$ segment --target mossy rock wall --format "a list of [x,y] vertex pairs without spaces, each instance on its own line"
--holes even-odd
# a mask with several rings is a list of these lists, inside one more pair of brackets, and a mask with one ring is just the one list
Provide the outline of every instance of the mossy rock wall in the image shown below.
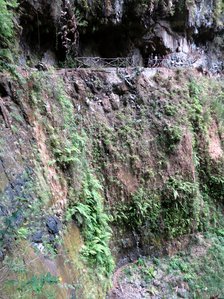
[[[0,133],[1,149],[0,155],[1,179],[1,232],[3,239],[1,254],[4,258],[3,265],[12,252],[16,252],[17,248],[21,248],[20,241],[26,239],[30,252],[37,247],[37,265],[43,249],[45,265],[50,255],[53,259],[52,264],[58,270],[49,276],[35,276],[38,265],[31,271],[36,278],[29,282],[33,288],[33,283],[57,283],[62,290],[58,294],[58,299],[68,286],[69,291],[73,290],[83,298],[88,298],[88,292],[93,292],[92,298],[104,298],[114,266],[113,259],[117,261],[123,258],[133,258],[141,254],[154,254],[164,248],[167,241],[197,232],[219,227],[221,208],[223,204],[223,88],[222,81],[200,76],[192,70],[141,69],[78,70],[69,73],[65,70],[45,72],[31,71],[17,72],[18,82],[8,74],[1,83],[1,129]],[[78,227],[75,231],[69,228],[70,222],[75,222]],[[76,244],[76,236],[80,232],[80,244]],[[25,264],[35,257],[28,254]],[[39,288],[35,285],[34,293],[38,296]],[[19,293],[22,286],[16,285]],[[83,247],[81,251],[76,250],[79,246]],[[98,292],[94,293],[91,288]]]

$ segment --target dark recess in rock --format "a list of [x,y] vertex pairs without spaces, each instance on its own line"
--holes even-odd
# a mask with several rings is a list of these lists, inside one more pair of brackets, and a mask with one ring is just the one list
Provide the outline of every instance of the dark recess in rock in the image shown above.
[[2,97],[11,96],[11,92],[9,83],[6,78],[0,78],[0,97]]
[[20,25],[23,28],[21,37],[20,42],[21,47],[24,49],[24,53],[28,56],[26,58],[29,62],[30,56],[30,51],[35,53],[40,56],[44,54],[47,50],[51,49],[51,50],[55,51],[56,47],[57,35],[56,33],[57,27],[51,15],[51,7],[49,3],[45,3],[41,9],[39,9],[32,5],[28,1],[24,1],[21,5]]

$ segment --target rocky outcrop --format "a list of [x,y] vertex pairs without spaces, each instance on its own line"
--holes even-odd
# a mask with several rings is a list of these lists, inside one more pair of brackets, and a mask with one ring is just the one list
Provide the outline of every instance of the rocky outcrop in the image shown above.
[[[0,217],[7,220],[2,227],[4,244],[1,253],[3,258],[13,251],[14,240],[26,239],[29,254],[23,258],[28,265],[31,258],[33,267],[29,270],[30,275],[37,269],[61,277],[62,287],[57,298],[66,298],[66,284],[86,283],[90,274],[76,268],[76,264],[80,262],[78,252],[84,242],[78,232],[83,232],[84,214],[72,206],[83,200],[83,193],[79,193],[83,185],[83,173],[89,163],[90,170],[101,180],[104,206],[113,219],[111,226],[113,230],[110,247],[114,256],[120,263],[130,261],[142,254],[148,254],[165,251],[167,239],[201,230],[212,222],[215,200],[218,206],[223,199],[223,158],[222,137],[218,132],[221,125],[217,108],[222,90],[222,82],[217,82],[194,71],[144,69],[137,69],[72,70],[59,70],[52,73],[33,71],[29,72],[20,71],[24,81],[20,84],[9,77],[2,77],[0,89],[4,105],[4,113],[0,113],[1,124],[0,181],[0,194],[1,198]],[[93,284],[96,291],[95,298],[105,298],[105,290],[97,285],[97,279],[84,288],[75,290],[81,298],[88,298],[87,294]],[[69,214],[79,227],[70,227],[67,234]],[[49,261],[49,245],[55,256],[53,261]],[[214,89],[213,97],[209,97],[211,85]],[[208,191],[205,197],[201,192],[201,188]],[[10,232],[5,224],[11,222]],[[211,213],[206,212],[211,204]],[[75,123],[75,131],[70,131]],[[100,296],[96,290],[102,291]]]
[[[113,257],[119,265],[134,260],[141,255],[162,254],[180,248],[179,237],[191,235],[217,225],[224,199],[223,188],[223,117],[222,113],[223,83],[222,75],[212,78],[212,74],[221,74],[223,70],[223,19],[222,2],[218,0],[184,1],[107,0],[103,1],[77,0],[46,1],[21,0],[16,15],[19,45],[19,66],[6,65],[4,73],[0,77],[0,264],[2,270],[0,296],[19,297],[22,289],[30,297],[43,291],[42,297],[51,298],[55,290],[57,298],[79,298],[88,299],[90,292],[94,299],[105,298],[114,265]],[[101,68],[106,65],[95,64],[92,68],[69,68],[53,69],[48,66],[65,66],[74,67],[74,58],[78,55],[89,56],[86,66],[93,66],[91,57],[129,57],[133,68]],[[14,282],[9,288],[5,282],[9,280]]]
[[[212,50],[214,40],[218,39],[222,40],[223,24],[223,9],[221,0],[214,1],[210,0],[194,1],[164,1],[158,2],[153,0],[149,1],[125,1],[121,0],[111,1],[67,1],[70,7],[70,14],[74,13],[72,21],[72,16],[65,22],[74,22],[70,30],[74,30],[73,34],[66,32],[64,22],[59,22],[63,9],[63,1],[57,1],[57,5],[44,1],[45,2],[22,1],[19,21],[23,29],[21,39],[25,56],[19,60],[24,63],[24,59],[34,59],[35,48],[39,48],[38,59],[43,58],[46,52],[50,50],[56,53],[60,60],[65,59],[66,53],[77,46],[77,51],[71,51],[70,55],[108,57],[131,56],[133,52],[139,51],[138,63],[145,65],[145,60],[152,56],[162,56],[176,52],[190,53],[198,51],[206,54],[206,60],[203,64],[203,68],[212,68],[212,64],[216,64],[216,68],[221,69],[220,60],[223,59],[221,46],[222,42],[217,42],[216,51]],[[70,64],[73,57],[69,57]],[[30,24],[29,29],[25,24]]]

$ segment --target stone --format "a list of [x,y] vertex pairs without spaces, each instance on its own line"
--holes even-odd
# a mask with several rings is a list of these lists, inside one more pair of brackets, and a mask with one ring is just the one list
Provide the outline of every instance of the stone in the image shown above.
[[105,112],[108,113],[112,111],[112,110],[109,97],[105,96],[104,96],[102,100],[102,105]]
[[35,243],[34,246],[35,244],[35,248],[37,248],[43,255],[44,253],[44,249],[45,251],[44,245],[41,243]]
[[36,68],[40,71],[47,71],[48,69],[46,65],[42,62],[38,62],[37,66],[36,64],[35,67]]
[[132,66],[142,66],[144,65],[143,60],[143,58],[139,49],[137,48],[135,48],[132,53],[131,59],[132,61]]
[[140,285],[142,288],[146,288],[147,287],[147,283],[144,281],[143,282],[142,281]]
[[44,54],[44,55],[41,61],[42,63],[48,66],[52,66],[56,65],[57,61],[56,57],[54,52],[50,50],[47,50]]
[[191,27],[195,29],[194,33],[197,34],[200,27],[202,27],[205,29],[203,30],[210,28],[214,25],[214,14],[213,10],[214,8],[212,3],[211,5],[211,1],[205,0],[203,1],[195,1],[195,5],[192,5],[188,7],[189,11],[188,22],[189,27]]
[[187,296],[187,291],[184,289],[178,289],[177,292],[177,296],[181,298],[186,298]]
[[120,104],[120,100],[119,96],[113,93],[112,93],[110,97],[112,109],[115,110],[119,110]]
[[0,251],[0,262],[3,261],[5,256],[3,251],[1,249]]
[[13,212],[13,225],[16,227],[20,226],[23,222],[24,221],[24,217],[23,213],[20,209]]
[[49,216],[46,221],[46,225],[49,233],[53,234],[57,234],[59,233],[59,229],[60,221],[56,216]]
[[124,0],[110,0],[105,2],[104,11],[104,16],[109,19],[110,19],[113,24],[117,24],[121,23],[123,15],[124,5]]
[[114,91],[114,93],[116,93],[118,95],[123,95],[129,92],[129,90],[127,86],[123,81],[122,83],[118,84],[113,87]]
[[161,284],[159,280],[154,280],[153,283],[154,286],[159,287]]
[[38,231],[34,233],[31,238],[32,242],[37,243],[41,243],[42,242],[43,232],[42,231]]
[[69,298],[73,299],[77,299],[76,295],[75,290],[71,290],[71,297]]
[[7,208],[1,204],[0,205],[0,216],[6,216],[7,214]]

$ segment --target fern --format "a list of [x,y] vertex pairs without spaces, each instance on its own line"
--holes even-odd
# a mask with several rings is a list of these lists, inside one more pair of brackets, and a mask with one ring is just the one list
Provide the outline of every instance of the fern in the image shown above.
[[103,199],[100,193],[102,187],[97,180],[89,170],[87,170],[84,178],[82,191],[79,196],[81,202],[78,202],[73,208],[74,216],[79,224],[82,228],[82,233],[84,238],[85,244],[83,247],[82,252],[83,256],[87,258],[88,262],[93,266],[97,266],[98,269],[103,275],[110,276],[114,268],[114,263],[109,247],[109,240],[111,236],[111,230],[109,224],[109,219],[108,215],[104,212],[103,207]]

